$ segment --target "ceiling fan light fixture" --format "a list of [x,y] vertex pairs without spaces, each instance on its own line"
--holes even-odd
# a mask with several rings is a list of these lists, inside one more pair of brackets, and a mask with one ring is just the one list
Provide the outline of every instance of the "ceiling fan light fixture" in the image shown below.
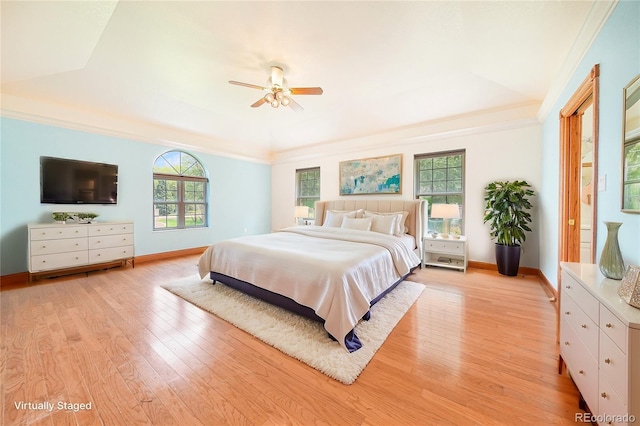
[[274,108],[278,108],[280,104],[280,102],[276,99],[275,99],[269,104]]
[[290,99],[287,97],[285,96],[284,95],[280,101],[283,106],[288,106],[290,103]]
[[264,98],[266,102],[272,104],[270,103],[274,102],[275,98],[274,94],[270,92],[265,95]]

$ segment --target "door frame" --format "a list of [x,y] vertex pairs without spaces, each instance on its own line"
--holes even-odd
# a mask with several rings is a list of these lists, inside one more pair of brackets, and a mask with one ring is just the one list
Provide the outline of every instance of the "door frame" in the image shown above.
[[[598,169],[597,165],[598,151],[599,105],[599,64],[596,64],[582,83],[560,111],[560,161],[559,198],[560,202],[559,217],[559,262],[569,261],[575,262],[580,260],[580,223],[581,157],[581,117],[584,105],[591,97],[593,108],[593,174],[592,197],[591,260],[595,263],[596,253],[597,195]],[[558,268],[558,282],[560,282],[560,268]]]

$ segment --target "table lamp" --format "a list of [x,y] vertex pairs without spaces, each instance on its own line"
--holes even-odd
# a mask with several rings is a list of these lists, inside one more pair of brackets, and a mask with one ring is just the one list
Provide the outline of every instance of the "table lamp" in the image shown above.
[[309,215],[309,207],[307,206],[296,206],[295,209],[295,217],[299,225],[303,225],[302,220],[308,217]]
[[439,218],[443,219],[443,228],[442,237],[448,238],[449,234],[449,227],[451,219],[460,219],[460,212],[458,204],[433,204],[431,208],[431,213],[430,217],[435,219]]

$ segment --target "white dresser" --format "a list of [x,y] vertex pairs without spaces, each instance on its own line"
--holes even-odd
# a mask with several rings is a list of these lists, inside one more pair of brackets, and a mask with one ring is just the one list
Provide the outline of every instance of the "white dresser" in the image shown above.
[[560,372],[564,363],[594,417],[591,419],[602,425],[628,425],[640,421],[640,310],[629,305],[620,298],[616,292],[622,281],[607,279],[601,274],[596,264],[561,263],[562,275],[560,287]]
[[36,275],[70,272],[95,269],[99,265],[118,262],[125,263],[130,260],[133,265],[134,253],[133,222],[105,222],[92,224],[28,224],[28,257],[29,281]]

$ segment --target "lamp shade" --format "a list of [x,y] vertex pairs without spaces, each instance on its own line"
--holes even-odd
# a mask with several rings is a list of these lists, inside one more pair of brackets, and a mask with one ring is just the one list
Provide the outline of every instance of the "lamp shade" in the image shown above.
[[431,208],[431,218],[455,219],[460,218],[460,213],[458,204],[433,204]]
[[307,218],[309,215],[309,207],[307,206],[296,206],[295,209],[295,217],[298,218]]

